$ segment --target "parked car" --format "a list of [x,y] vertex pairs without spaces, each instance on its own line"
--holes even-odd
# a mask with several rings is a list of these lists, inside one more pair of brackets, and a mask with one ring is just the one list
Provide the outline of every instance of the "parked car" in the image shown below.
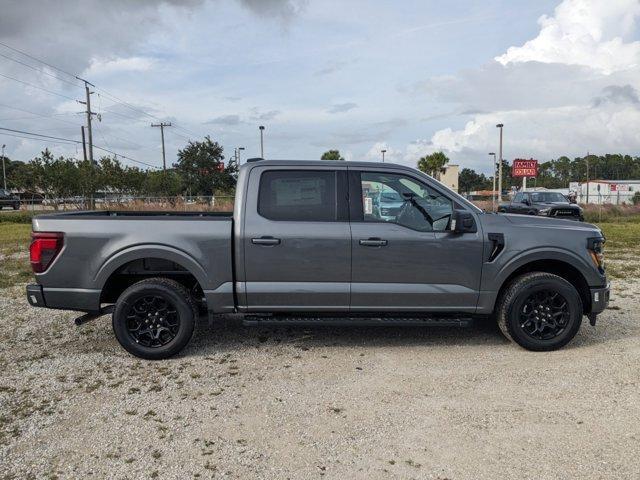
[[3,209],[5,207],[10,207],[17,211],[20,207],[20,200],[18,196],[13,194],[8,190],[0,188],[0,209]]
[[511,213],[552,217],[582,221],[584,220],[582,208],[574,203],[570,202],[568,198],[559,193],[555,192],[541,191],[543,192],[518,192],[509,203],[503,203],[499,205],[498,211],[501,213]]
[[[32,306],[88,312],[75,322],[80,324],[111,311],[115,338],[132,354],[149,359],[166,358],[180,351],[190,340],[201,307],[213,322],[216,314],[242,313],[246,325],[465,325],[475,319],[496,321],[505,335],[526,349],[542,351],[560,348],[574,337],[586,314],[593,324],[608,303],[609,289],[603,263],[604,237],[598,227],[564,220],[486,213],[428,176],[413,169],[391,164],[350,162],[272,161],[251,161],[241,167],[233,213],[199,212],[66,212],[34,217],[30,256],[37,283],[27,286],[27,298]],[[403,205],[393,221],[383,218],[362,187],[377,182],[403,199]]]

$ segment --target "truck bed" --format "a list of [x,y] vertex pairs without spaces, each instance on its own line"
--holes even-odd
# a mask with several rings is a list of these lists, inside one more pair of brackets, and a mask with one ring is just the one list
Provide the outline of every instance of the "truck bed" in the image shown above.
[[37,283],[41,285],[45,302],[49,307],[91,311],[98,310],[105,299],[101,293],[110,280],[122,272],[132,270],[143,275],[153,275],[154,267],[159,261],[172,264],[172,269],[180,269],[193,275],[207,300],[221,310],[233,309],[232,214],[227,212],[182,212],[90,211],[86,212],[62,212],[35,217],[32,222],[33,232],[61,232],[65,235],[63,248],[44,273],[35,275]]

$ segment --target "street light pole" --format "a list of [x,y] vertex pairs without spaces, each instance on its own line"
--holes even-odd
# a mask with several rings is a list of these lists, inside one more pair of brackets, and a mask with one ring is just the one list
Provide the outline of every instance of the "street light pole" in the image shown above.
[[2,146],[2,162],[3,174],[4,188],[6,191],[7,187],[6,179],[5,160],[5,156],[4,154],[6,145],[4,143]]
[[492,211],[496,212],[496,196],[495,192],[496,186],[496,156],[495,152],[491,152],[487,155],[492,156],[493,156],[493,178],[492,199]]
[[264,158],[264,147],[263,134],[265,127],[261,125],[260,127],[259,125],[260,135],[260,142],[261,154],[261,158],[265,159]]
[[238,147],[237,152],[237,165],[240,166],[240,161],[241,163],[240,156],[240,152],[246,149],[244,148],[246,147]]
[[382,149],[381,151],[382,155],[382,163],[384,163],[385,159],[385,154],[387,150],[386,149]]
[[498,188],[498,198],[500,202],[502,198],[502,185],[503,163],[503,126],[505,126],[501,123],[495,126],[500,129],[499,140],[499,170],[498,177],[499,175]]

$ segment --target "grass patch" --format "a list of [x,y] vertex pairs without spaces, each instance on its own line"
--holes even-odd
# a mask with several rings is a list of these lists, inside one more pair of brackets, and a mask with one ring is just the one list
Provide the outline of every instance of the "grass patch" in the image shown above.
[[640,249],[640,220],[636,221],[614,222],[616,223],[608,222],[598,224],[606,238],[606,250],[614,251],[619,250]]
[[28,256],[28,248],[30,240],[31,225],[22,223],[0,223],[0,289],[27,282],[33,278],[33,276]]
[[32,220],[33,216],[45,213],[54,213],[50,211],[17,211],[9,212],[5,211],[0,214],[0,225],[10,223],[30,224]]

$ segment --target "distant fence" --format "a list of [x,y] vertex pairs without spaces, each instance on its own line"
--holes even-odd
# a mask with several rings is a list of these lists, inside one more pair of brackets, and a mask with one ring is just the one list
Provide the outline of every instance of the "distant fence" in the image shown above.
[[[233,211],[234,196],[107,196],[94,199],[95,209],[99,210],[168,211]],[[20,200],[21,208],[28,210],[40,210],[63,211],[86,210],[90,207],[90,199],[86,197],[72,197],[70,198],[24,198]]]
[[[588,202],[590,204],[603,205],[607,204],[616,205],[631,204],[633,203],[632,199],[636,192],[613,192],[604,194],[591,192],[589,195]],[[578,203],[587,203],[587,197],[585,193],[577,196]]]

